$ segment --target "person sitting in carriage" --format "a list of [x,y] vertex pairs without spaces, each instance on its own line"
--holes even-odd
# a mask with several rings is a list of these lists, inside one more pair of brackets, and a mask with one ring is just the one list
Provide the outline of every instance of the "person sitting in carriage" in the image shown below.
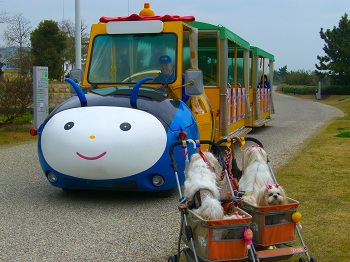
[[265,74],[261,76],[261,80],[258,85],[257,88],[263,88],[270,89],[270,82],[268,82],[267,75]]

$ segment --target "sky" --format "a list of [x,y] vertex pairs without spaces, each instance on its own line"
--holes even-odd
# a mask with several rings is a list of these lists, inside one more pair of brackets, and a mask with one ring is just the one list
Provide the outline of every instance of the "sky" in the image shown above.
[[[125,16],[138,13],[143,7],[144,2],[149,2],[156,15],[178,15],[183,16],[192,15],[199,21],[224,26],[250,43],[250,45],[259,47],[275,56],[275,70],[287,66],[287,71],[298,70],[315,70],[315,66],[318,62],[317,55],[324,55],[323,47],[325,43],[320,37],[320,28],[329,29],[337,27],[342,16],[346,13],[350,16],[350,0],[263,0],[219,0],[215,1],[207,0],[103,0],[80,0],[80,9],[81,17],[89,29],[92,23],[97,23],[102,16]],[[1,7],[0,12],[6,12],[9,16],[20,13],[31,22],[32,31],[36,28],[42,20],[51,20],[60,21],[65,18],[75,22],[75,0],[0,0]],[[4,45],[2,37],[6,24],[0,24],[0,46]]]

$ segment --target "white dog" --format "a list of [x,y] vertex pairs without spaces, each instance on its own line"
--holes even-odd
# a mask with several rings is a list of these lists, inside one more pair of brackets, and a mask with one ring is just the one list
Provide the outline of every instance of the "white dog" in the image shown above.
[[207,151],[201,154],[197,153],[192,155],[191,160],[185,171],[186,179],[184,183],[184,194],[188,201],[194,201],[194,196],[199,190],[200,194],[199,206],[192,210],[195,213],[205,220],[212,220],[223,219],[224,215],[224,211],[219,200],[220,196],[219,189],[216,183],[222,172],[222,168],[220,164],[213,154]]
[[252,205],[257,205],[257,198],[260,190],[266,187],[265,184],[273,184],[274,182],[270,173],[269,168],[267,162],[267,155],[265,151],[262,147],[256,146],[252,146],[247,149],[244,155],[244,171],[242,176],[239,182],[239,191],[246,191],[242,198],[246,202]]
[[287,199],[286,194],[283,188],[278,184],[266,184],[264,188],[261,189],[257,197],[257,202],[258,206],[261,206],[282,205],[287,203]]

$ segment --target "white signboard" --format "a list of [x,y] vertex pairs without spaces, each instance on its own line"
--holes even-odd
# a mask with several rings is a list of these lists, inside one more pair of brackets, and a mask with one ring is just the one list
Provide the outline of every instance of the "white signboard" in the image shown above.
[[33,90],[34,102],[33,106],[34,112],[34,128],[38,129],[48,115],[49,111],[48,96],[48,67],[37,66],[33,66]]

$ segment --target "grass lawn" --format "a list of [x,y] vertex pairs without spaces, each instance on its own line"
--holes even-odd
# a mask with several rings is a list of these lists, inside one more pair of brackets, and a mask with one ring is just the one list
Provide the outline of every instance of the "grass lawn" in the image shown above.
[[11,146],[20,143],[32,141],[37,141],[37,136],[34,137],[30,135],[29,130],[34,127],[33,126],[32,124],[23,124],[19,125],[0,125],[0,147],[3,146]]
[[[302,236],[309,249],[310,257],[315,257],[319,261],[348,261],[350,254],[350,239],[349,234],[350,226],[349,222],[350,210],[350,162],[349,158],[350,148],[350,96],[331,96],[324,97],[319,101],[338,108],[344,112],[345,116],[334,120],[316,134],[308,142],[296,157],[284,166],[275,171],[279,183],[283,185],[292,197],[300,202],[298,210],[302,214],[302,218],[301,222],[303,227],[301,231]],[[308,99],[314,99],[313,96]],[[296,261],[292,259],[287,261]]]

